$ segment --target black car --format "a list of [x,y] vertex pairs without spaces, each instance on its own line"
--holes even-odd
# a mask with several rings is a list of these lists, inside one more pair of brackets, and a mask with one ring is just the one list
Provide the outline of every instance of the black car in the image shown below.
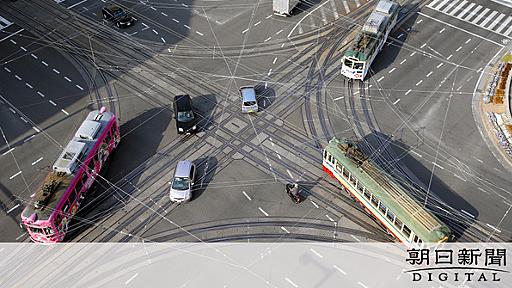
[[102,10],[102,14],[104,19],[110,21],[114,21],[115,25],[119,28],[125,28],[133,25],[136,19],[130,14],[125,11],[120,7],[114,4],[108,4],[104,6]]
[[188,95],[179,95],[174,97],[174,110],[176,121],[176,125],[178,134],[188,133],[186,134],[194,133],[197,131],[196,118],[193,111],[191,97]]

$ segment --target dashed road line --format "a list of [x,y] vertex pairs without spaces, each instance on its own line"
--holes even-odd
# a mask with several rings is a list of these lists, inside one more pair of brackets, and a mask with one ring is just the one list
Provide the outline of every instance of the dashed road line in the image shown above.
[[441,63],[437,65],[436,68],[439,68],[445,64],[443,63]]
[[57,74],[61,74],[59,73],[61,72],[56,69],[52,69],[54,73],[55,72]]
[[25,85],[31,89],[33,89],[33,86],[26,82]]
[[19,48],[25,52],[27,52],[27,49],[22,46],[19,46],[21,47]]
[[75,85],[77,88],[83,91],[84,89],[79,85]]
[[430,71],[426,76],[427,78],[430,77],[433,72],[434,71]]
[[401,101],[400,97],[399,99],[398,99],[392,103],[394,104],[392,105],[395,105]]
[[422,80],[418,81],[415,85],[416,86],[420,85],[423,81],[424,80]]
[[44,62],[46,61],[41,61],[41,62],[43,65],[48,67],[49,66],[48,63]]
[[4,70],[10,73],[11,71],[8,67],[4,67]]
[[72,81],[69,77],[66,76],[63,78],[69,82],[73,82]]
[[410,90],[406,91],[405,95],[408,95],[412,90],[413,89],[408,89]]
[[274,34],[277,35],[278,35],[283,32],[283,29],[282,29],[278,31]]
[[166,13],[162,12],[161,13],[160,11],[161,15],[168,17],[168,15]]
[[12,148],[3,153],[2,156],[4,156],[13,151],[14,149],[15,151],[15,147],[13,148]]
[[190,30],[191,30],[191,27],[187,25],[183,25],[184,27]]
[[51,100],[48,100],[50,104],[54,105],[52,106],[57,106],[57,104]]
[[388,70],[388,74],[389,74],[396,70],[396,67],[393,67],[389,72]]
[[268,38],[263,41],[265,42],[269,42],[267,41],[271,40],[272,37],[268,37]]
[[16,79],[21,81],[22,79],[20,76],[16,75],[15,76]]
[[296,284],[291,280],[287,277],[286,276],[285,280],[294,287],[297,288],[298,288],[298,285]]
[[264,214],[264,215],[268,217],[270,215],[260,207],[257,208]]
[[33,166],[43,160],[43,157],[41,157],[39,158],[30,164]]
[[32,53],[31,55],[34,59],[38,59],[38,57],[36,55]]
[[11,208],[7,211],[6,210],[6,214],[8,214],[13,211],[19,207],[20,207],[20,204],[19,203],[17,204]]
[[335,220],[328,215],[327,214],[325,215],[331,222],[335,222]]
[[334,268],[337,270],[341,273],[345,275],[347,274],[347,273],[336,265],[333,265],[333,269]]
[[37,90],[37,94],[43,98],[46,96],[42,93],[43,92],[38,91]]
[[399,63],[402,64],[406,62],[408,60],[406,59],[403,60]]
[[461,208],[461,212],[474,219],[476,218],[474,215],[462,209]]
[[431,163],[435,166],[436,166],[441,169],[444,170],[445,168],[434,162]]
[[181,22],[180,21],[174,18],[172,20],[177,23]]
[[12,180],[13,179],[22,173],[22,171],[20,171],[11,176],[10,177],[9,179]]
[[281,226],[280,228],[284,231],[289,234],[290,233],[285,227]]
[[497,228],[487,223],[486,225],[492,229],[499,233],[502,233],[500,232],[502,231]]
[[243,29],[242,34],[245,34],[248,30],[249,32],[249,28],[248,28],[244,30]]
[[293,180],[293,176],[290,171],[290,170],[287,169],[287,172],[291,179],[292,178]]
[[357,236],[351,235],[350,235],[352,238],[359,242],[361,242],[361,240],[356,237]]
[[309,201],[317,208],[319,208],[318,204],[317,204],[312,200]]
[[309,248],[311,249],[309,250],[320,258],[323,258],[323,256],[315,250],[313,248]]
[[262,21],[258,21],[258,22],[254,24],[254,26],[258,26],[261,22]]
[[204,34],[198,31],[194,31],[197,32],[195,33],[201,36],[204,36]]
[[250,196],[244,191],[242,191],[242,192],[246,198],[250,201],[252,200]]
[[66,110],[62,109],[61,110],[64,114],[68,116],[69,114]]
[[152,32],[157,35],[158,35],[158,32],[154,29],[152,29]]
[[382,77],[380,77],[377,81],[379,82],[385,78],[383,75]]

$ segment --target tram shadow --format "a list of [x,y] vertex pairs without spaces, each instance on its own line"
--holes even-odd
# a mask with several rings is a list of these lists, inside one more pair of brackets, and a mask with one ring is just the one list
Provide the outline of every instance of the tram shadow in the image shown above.
[[213,123],[214,119],[215,110],[218,106],[218,104],[216,96],[212,94],[207,94],[194,97],[192,99],[193,106],[196,113],[199,117],[198,126],[198,131],[205,131],[214,127]]
[[302,14],[304,12],[306,12],[322,2],[322,0],[300,0],[294,8],[291,13],[292,17],[295,16]]
[[265,84],[260,83],[255,86],[255,87],[257,98],[258,105],[258,109],[259,111],[263,111],[265,110],[272,105],[273,101],[274,103],[276,99],[276,94],[274,89],[270,87],[265,88]]
[[[397,25],[393,31],[391,31],[381,50],[371,65],[370,70],[372,75],[376,74],[382,70],[386,69],[394,63],[402,49],[402,47],[407,40],[409,36],[414,34],[418,31],[414,29],[414,24],[419,15],[418,13],[414,13],[409,17],[399,26]],[[409,11],[406,13],[410,13],[413,11],[420,11],[415,5],[409,4],[403,5],[401,11]],[[415,51],[420,52],[419,46],[417,49],[411,48],[404,52],[410,53]]]
[[[109,241],[109,237],[119,232],[109,227],[104,228],[112,231],[97,231],[91,228],[120,210],[125,208],[129,202],[133,200],[133,193],[140,193],[139,187],[151,185],[162,177],[156,176],[161,169],[148,170],[152,160],[166,154],[164,150],[159,153],[158,149],[163,139],[172,117],[170,107],[160,107],[147,110],[120,126],[121,138],[120,144],[110,156],[107,166],[103,168],[95,183],[85,196],[78,212],[69,224],[69,229],[65,241]],[[121,218],[120,226],[124,225]],[[144,179],[140,178],[144,172]]]
[[[410,192],[410,195],[421,204],[427,206],[429,210],[442,220],[453,232],[456,239],[464,235],[465,231],[470,228],[479,214],[477,209],[452,190],[434,173],[422,163],[411,156],[412,147],[385,134],[376,131],[365,136],[359,145],[366,155],[371,155],[371,159],[383,170],[393,177],[405,190]],[[476,218],[471,218],[461,212],[462,210],[473,215]]]

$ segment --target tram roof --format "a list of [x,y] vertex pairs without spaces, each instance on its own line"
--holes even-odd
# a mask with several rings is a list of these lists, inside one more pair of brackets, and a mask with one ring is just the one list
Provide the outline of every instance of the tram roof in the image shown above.
[[[451,233],[450,229],[434,215],[425,209],[403,189],[401,185],[394,179],[381,172],[371,160],[365,160],[360,163],[352,157],[347,156],[340,145],[347,142],[332,138],[325,149],[347,168],[361,183],[393,212],[397,217],[420,237],[425,242],[436,242]],[[364,155],[358,148],[354,152]]]

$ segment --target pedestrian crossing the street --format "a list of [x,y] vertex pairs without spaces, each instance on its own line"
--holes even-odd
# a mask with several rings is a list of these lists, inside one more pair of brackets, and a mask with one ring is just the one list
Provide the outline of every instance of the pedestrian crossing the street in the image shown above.
[[0,16],[0,30],[2,30],[12,25],[13,23],[4,18]]
[[479,27],[506,37],[512,40],[512,15],[509,13],[502,13],[502,11],[496,11],[468,1],[469,0],[433,0],[426,6],[429,8],[450,16],[454,17],[465,22],[470,23]]

